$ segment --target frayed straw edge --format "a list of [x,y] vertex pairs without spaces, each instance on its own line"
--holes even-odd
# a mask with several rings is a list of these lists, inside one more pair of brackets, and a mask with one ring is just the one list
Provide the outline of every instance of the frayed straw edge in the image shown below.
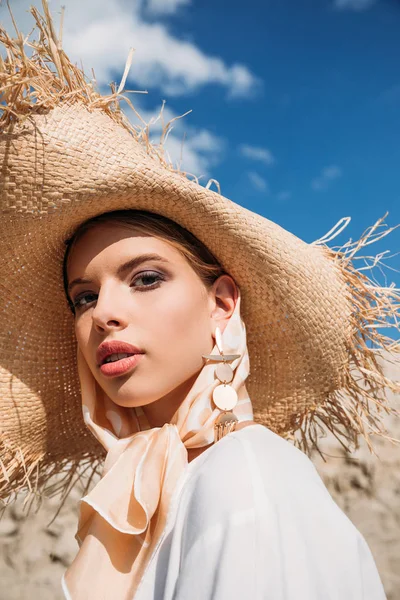
[[73,487],[80,483],[83,496],[87,493],[95,476],[100,474],[103,462],[103,456],[87,455],[75,460],[62,460],[48,464],[45,454],[35,457],[27,457],[20,448],[15,448],[13,453],[7,443],[3,442],[0,456],[8,456],[7,464],[0,457],[0,471],[2,475],[0,479],[0,518],[2,517],[7,506],[11,505],[21,493],[25,493],[23,504],[23,510],[27,516],[34,508],[37,513],[42,503],[44,498],[50,498],[54,496],[60,496],[60,501],[54,514],[48,526],[55,520],[63,506]]
[[[336,249],[328,247],[326,243],[338,235],[351,222],[349,217],[342,219],[323,237],[311,244],[319,247],[334,264],[338,275],[346,283],[346,293],[353,310],[351,318],[347,352],[350,357],[349,363],[343,366],[342,385],[327,395],[323,403],[310,408],[294,422],[292,430],[286,437],[292,440],[294,444],[309,455],[315,450],[325,459],[318,443],[319,437],[326,437],[326,430],[330,431],[347,453],[359,447],[359,438],[364,438],[371,453],[377,456],[371,438],[371,434],[385,439],[394,444],[399,444],[400,440],[390,436],[383,421],[384,414],[400,417],[400,411],[389,404],[385,392],[389,390],[400,395],[400,381],[393,381],[386,376],[378,359],[394,364],[400,364],[390,359],[400,355],[400,342],[378,332],[378,328],[393,328],[400,333],[400,290],[393,285],[382,287],[373,276],[368,278],[363,271],[387,267],[382,261],[388,251],[372,256],[355,256],[361,249],[378,241],[398,228],[400,224],[379,233],[379,228],[388,227],[384,222],[388,212],[354,242],[350,241]],[[356,260],[363,260],[367,265],[357,269],[352,263]]]
[[[62,12],[59,37],[57,37],[47,0],[42,0],[44,16],[35,7],[31,7],[30,11],[35,21],[35,26],[29,35],[25,37],[19,32],[10,8],[9,8],[16,32],[16,38],[12,38],[0,26],[0,43],[5,49],[7,56],[6,60],[0,57],[0,131],[7,129],[14,123],[22,123],[34,114],[47,112],[60,105],[80,104],[91,110],[100,110],[107,114],[111,119],[124,128],[145,148],[148,155],[156,160],[165,168],[199,184],[201,178],[181,169],[182,158],[175,167],[165,147],[166,142],[176,120],[182,118],[192,111],[189,111],[164,123],[163,117],[164,101],[158,117],[146,123],[127,96],[126,93],[147,93],[147,91],[129,90],[124,89],[132,62],[134,50],[130,49],[121,80],[118,88],[114,83],[110,84],[112,94],[102,96],[96,88],[96,81],[94,77],[90,81],[85,75],[83,69],[73,64],[62,48],[62,28],[64,13]],[[155,143],[150,140],[150,127],[160,119],[162,120],[162,130],[159,143]],[[141,125],[137,126],[130,123],[120,106],[121,99],[129,106]],[[28,41],[35,29],[39,34],[39,42]],[[26,46],[33,51],[32,56],[27,56]]]

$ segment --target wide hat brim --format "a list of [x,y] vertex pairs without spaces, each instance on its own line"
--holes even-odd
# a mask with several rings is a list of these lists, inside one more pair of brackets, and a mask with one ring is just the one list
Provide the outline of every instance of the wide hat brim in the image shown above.
[[[251,369],[248,386],[257,419],[282,436],[292,437],[297,430],[303,448],[316,441],[319,423],[354,443],[359,433],[367,435],[369,425],[379,432],[379,422],[370,406],[371,398],[377,411],[385,404],[384,387],[400,392],[400,384],[386,380],[377,358],[377,347],[398,351],[398,346],[367,325],[398,312],[399,296],[394,288],[380,288],[355,269],[347,253],[331,250],[324,242],[308,244],[281,227],[172,170],[105,110],[74,101],[35,111],[4,126],[0,137],[1,178],[0,189],[1,220],[0,227],[0,328],[1,332],[0,365],[1,488],[3,496],[28,484],[33,477],[43,485],[49,472],[57,472],[67,464],[89,463],[102,456],[103,449],[85,427],[82,417],[73,318],[64,295],[62,269],[66,240],[82,222],[101,213],[121,209],[141,209],[161,214],[180,224],[200,239],[212,252],[241,288],[242,316],[246,326]],[[368,348],[367,337],[376,343]],[[361,378],[354,375],[355,366]]]

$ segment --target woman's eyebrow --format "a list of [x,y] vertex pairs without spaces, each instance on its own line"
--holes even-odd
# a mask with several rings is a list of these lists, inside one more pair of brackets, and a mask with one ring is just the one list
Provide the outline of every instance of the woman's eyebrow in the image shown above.
[[[152,261],[156,261],[160,262],[169,263],[167,259],[157,254],[144,254],[135,257],[129,260],[118,267],[117,271],[117,275],[119,276],[123,275],[126,271],[134,268],[145,262]],[[70,292],[73,287],[78,284],[91,283],[91,280],[86,279],[82,278],[77,278],[68,284],[68,292]]]

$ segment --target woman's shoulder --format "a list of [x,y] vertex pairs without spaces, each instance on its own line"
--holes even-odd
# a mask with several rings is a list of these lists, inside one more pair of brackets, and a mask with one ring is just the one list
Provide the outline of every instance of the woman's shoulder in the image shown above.
[[282,593],[282,580],[289,586],[284,597],[320,598],[329,596],[333,598],[362,597],[362,586],[369,590],[371,598],[384,598],[382,588],[371,553],[363,537],[333,500],[309,458],[292,444],[261,425],[257,424],[232,432],[190,463],[183,489],[182,501],[177,511],[176,536],[183,545],[182,555],[193,565],[192,577],[200,561],[208,560],[220,572],[224,561],[229,565],[226,571],[230,576],[232,564],[249,567],[249,583],[258,581],[264,591],[258,597],[276,596]]
[[306,538],[317,522],[322,530],[354,544],[359,535],[353,524],[334,501],[310,459],[291,443],[260,424],[255,424],[228,435],[190,463],[189,468],[182,492],[181,514],[194,529],[202,530],[215,524],[251,522],[257,528],[264,527],[271,531],[277,522],[291,523]]
[[257,465],[258,469],[263,472],[268,476],[279,474],[281,479],[287,476],[291,478],[298,476],[305,477],[320,478],[314,465],[308,456],[291,442],[282,437],[263,425],[255,423],[254,425],[233,433],[232,437],[236,439],[242,450],[247,456],[248,460]]
[[308,457],[290,443],[261,424],[254,424],[234,432],[222,439],[190,463],[185,484],[186,493],[191,495],[198,502],[223,504],[232,509],[254,504],[254,494],[273,497],[285,493],[301,479],[302,487],[307,486],[307,481],[312,485],[324,486],[314,466]]
[[[268,477],[279,474],[280,480],[299,476],[319,477],[311,460],[301,451],[291,443],[261,424],[255,423],[231,433],[211,447],[199,457],[195,459],[191,465],[192,476],[204,474],[212,474],[215,470],[223,480],[235,474],[235,480],[242,481],[250,476],[261,475]],[[275,485],[279,482],[274,478]]]

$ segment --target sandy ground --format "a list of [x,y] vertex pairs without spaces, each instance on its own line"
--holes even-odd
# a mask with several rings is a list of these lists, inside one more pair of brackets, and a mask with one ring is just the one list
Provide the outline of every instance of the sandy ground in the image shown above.
[[[346,456],[337,442],[328,437],[323,441],[323,451],[330,455],[324,463],[317,453],[312,459],[334,499],[364,536],[372,551],[385,588],[388,600],[400,600],[400,448],[387,441],[375,439],[375,446],[380,458],[372,456],[364,443],[351,457]],[[76,554],[77,546],[74,537],[77,520],[77,504],[82,492],[76,488],[72,492],[62,510],[54,522],[49,525],[57,507],[57,499],[46,499],[38,513],[25,516],[22,507],[22,500],[7,508],[0,522],[0,600],[63,600],[60,582],[63,573]],[[400,439],[400,419],[389,418],[387,422],[391,435]],[[400,379],[400,369],[388,364],[387,372],[395,379]]]

